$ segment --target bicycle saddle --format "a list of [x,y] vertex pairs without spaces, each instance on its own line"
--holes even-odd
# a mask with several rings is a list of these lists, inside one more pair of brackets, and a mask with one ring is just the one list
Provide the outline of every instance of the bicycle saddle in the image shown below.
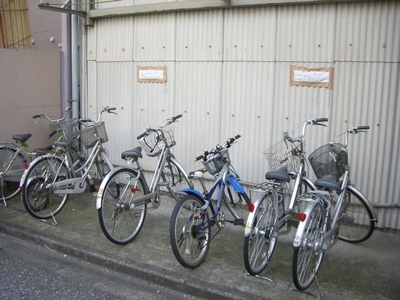
[[12,138],[17,141],[25,142],[33,135],[29,133],[25,134],[19,134],[13,135],[13,137]]
[[288,174],[287,173],[287,167],[283,167],[275,171],[270,171],[265,174],[265,179],[272,179],[288,182],[290,181],[290,178]]
[[336,176],[331,175],[323,178],[317,179],[314,183],[315,186],[319,187],[323,187],[336,190],[336,191],[340,191],[341,189],[341,187],[337,180]]
[[124,159],[128,158],[137,157],[142,158],[142,152],[141,154],[142,148],[139,146],[135,148],[134,149],[125,151],[121,154],[121,158]]
[[53,145],[52,147],[51,145],[46,147],[40,148],[36,148],[35,147],[34,152],[38,154],[43,154],[49,152],[51,149],[52,151]]

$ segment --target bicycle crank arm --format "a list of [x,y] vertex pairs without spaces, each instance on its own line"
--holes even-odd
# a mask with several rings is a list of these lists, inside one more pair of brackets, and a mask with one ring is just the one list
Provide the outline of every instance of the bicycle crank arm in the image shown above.
[[52,190],[54,194],[76,194],[83,193],[86,189],[86,184],[84,181],[82,185],[82,178],[70,178],[72,179],[68,179],[60,181],[50,184],[47,185],[46,188]]

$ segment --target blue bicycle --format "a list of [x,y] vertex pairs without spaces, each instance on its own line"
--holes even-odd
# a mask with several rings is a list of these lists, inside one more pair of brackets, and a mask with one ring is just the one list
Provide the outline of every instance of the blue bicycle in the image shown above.
[[[225,226],[226,222],[243,226],[248,214],[253,208],[251,201],[240,182],[239,176],[230,162],[229,149],[234,142],[241,136],[237,135],[228,139],[222,146],[218,145],[210,152],[206,150],[203,154],[195,158],[195,161],[202,161],[205,169],[190,173],[190,177],[199,179],[203,189],[203,193],[194,189],[186,189],[182,190],[186,195],[175,205],[170,222],[170,239],[173,252],[176,258],[182,266],[193,269],[199,266],[204,260],[207,254],[212,240]],[[204,173],[207,171],[216,178],[209,192],[207,190],[203,178]],[[224,203],[234,218],[231,220],[227,219],[222,209],[222,203]],[[217,225],[218,230],[212,237],[211,233],[211,227]],[[217,195],[216,199],[212,199],[213,195]]]

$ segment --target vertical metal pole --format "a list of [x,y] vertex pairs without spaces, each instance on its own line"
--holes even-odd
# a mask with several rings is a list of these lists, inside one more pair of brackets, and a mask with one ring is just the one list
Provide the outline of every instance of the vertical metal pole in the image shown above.
[[[78,39],[79,41],[78,28],[78,15],[72,13],[71,18],[71,73],[72,79],[71,77],[72,87],[72,117],[78,119],[79,117],[79,46]],[[74,10],[78,10],[77,4],[77,0],[72,0],[71,3],[73,5],[70,7]]]

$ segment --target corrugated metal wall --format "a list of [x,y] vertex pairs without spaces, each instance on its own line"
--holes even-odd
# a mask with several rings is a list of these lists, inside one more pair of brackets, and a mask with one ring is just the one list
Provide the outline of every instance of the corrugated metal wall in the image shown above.
[[[399,206],[400,187],[399,134],[399,117],[400,2],[368,2],[279,6],[154,14],[96,20],[94,27],[87,30],[87,66],[88,82],[85,103],[88,114],[105,104],[117,106],[119,116],[105,116],[110,141],[107,146],[114,162],[121,163],[120,152],[137,145],[136,138],[148,125],[156,126],[169,116],[182,113],[184,117],[175,126],[176,145],[173,151],[188,170],[196,169],[193,157],[240,132],[243,136],[230,152],[233,163],[244,181],[254,183],[262,181],[268,166],[262,151],[281,139],[283,129],[291,130],[298,122],[315,117],[326,117],[330,119],[328,128],[307,128],[307,148],[311,151],[351,126],[369,124],[371,128],[368,133],[350,137],[350,149],[354,183],[378,207],[380,227],[400,229]],[[309,67],[334,67],[334,89],[290,86],[290,65]],[[167,66],[167,83],[138,83],[137,66]],[[126,1],[100,4],[98,8],[149,3],[149,1]],[[154,166],[155,159],[144,158],[144,165],[149,169]]]

